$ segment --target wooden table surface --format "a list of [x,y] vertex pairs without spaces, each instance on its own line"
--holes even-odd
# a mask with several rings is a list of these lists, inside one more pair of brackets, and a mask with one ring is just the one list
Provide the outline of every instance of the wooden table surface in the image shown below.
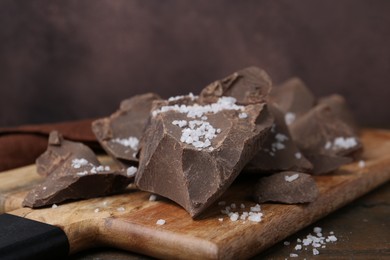
[[[255,259],[326,259],[390,259],[390,181],[373,191],[331,214],[312,225],[291,236],[286,240],[292,243],[288,246],[284,246],[283,242],[277,244],[252,259]],[[338,240],[336,243],[328,243],[325,248],[319,249],[320,254],[314,257],[311,251],[295,251],[294,248],[297,238],[302,238],[309,234],[317,226],[322,227],[325,233],[333,231]],[[95,248],[73,255],[68,259],[77,260],[102,260],[115,259],[122,260],[145,259],[153,259],[149,257],[111,248]],[[296,253],[300,256],[296,258],[289,257],[291,253]]]

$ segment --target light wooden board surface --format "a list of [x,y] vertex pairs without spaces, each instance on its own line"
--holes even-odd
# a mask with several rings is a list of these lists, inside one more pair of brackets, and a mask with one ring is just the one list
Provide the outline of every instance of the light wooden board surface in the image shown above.
[[[36,174],[34,165],[0,173],[0,211],[6,212],[58,226],[62,228],[68,236],[72,253],[94,246],[107,245],[162,258],[200,259],[231,259],[250,257],[308,225],[380,185],[390,180],[390,132],[378,130],[367,130],[362,133],[362,139],[365,148],[363,156],[367,166],[361,169],[357,163],[347,165],[331,175],[315,177],[321,194],[316,201],[310,204],[300,205],[262,204],[264,216],[260,223],[238,221],[232,222],[219,212],[223,207],[214,204],[199,220],[193,220],[185,211],[175,204],[165,199],[153,202],[149,201],[149,193],[141,192],[131,188],[124,194],[63,204],[58,207],[34,210],[27,208],[21,208],[21,203],[25,195],[34,184],[39,183],[42,179]],[[246,210],[256,204],[250,199],[251,185],[254,181],[252,176],[239,178],[221,199],[228,203],[245,204]],[[167,223],[162,226],[155,225],[158,219],[164,219]],[[124,207],[125,211],[118,211],[118,207]],[[223,222],[218,221],[221,217],[225,218]],[[99,207],[99,212],[94,212]]]

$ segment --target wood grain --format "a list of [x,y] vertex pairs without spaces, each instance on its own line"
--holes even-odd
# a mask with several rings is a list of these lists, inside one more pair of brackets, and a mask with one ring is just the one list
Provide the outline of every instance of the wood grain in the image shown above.
[[[29,166],[0,174],[0,208],[13,214],[59,226],[68,234],[72,253],[94,246],[103,245],[111,246],[162,258],[201,259],[223,259],[244,258],[252,256],[362,195],[390,179],[390,131],[368,130],[361,133],[365,149],[363,156],[366,162],[366,168],[361,168],[355,163],[343,167],[332,175],[316,176],[316,181],[320,190],[320,196],[315,202],[305,205],[263,204],[262,209],[264,216],[263,221],[259,223],[237,221],[232,222],[220,213],[221,207],[215,204],[199,220],[193,220],[185,211],[175,204],[165,199],[153,202],[149,201],[149,193],[137,191],[131,186],[125,194],[68,203],[55,208],[37,209],[21,208],[21,201],[32,184],[42,180],[35,172],[34,166]],[[254,181],[253,177],[245,176],[239,178],[221,199],[228,203],[245,204],[247,210],[256,203],[250,201],[251,186]],[[155,224],[158,219],[166,219],[166,224],[160,227]],[[124,207],[125,211],[118,211],[118,207]],[[224,217],[223,223],[217,220]],[[94,212],[98,208],[100,212]]]

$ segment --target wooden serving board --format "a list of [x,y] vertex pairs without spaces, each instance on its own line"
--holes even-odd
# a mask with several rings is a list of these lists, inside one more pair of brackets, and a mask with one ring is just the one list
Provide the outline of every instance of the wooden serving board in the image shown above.
[[[198,220],[194,220],[181,208],[174,203],[164,199],[149,201],[150,193],[138,191],[131,187],[123,194],[63,204],[55,208],[36,209],[22,208],[21,204],[25,195],[32,186],[42,181],[41,177],[36,174],[34,165],[0,173],[0,211],[51,224],[63,228],[69,240],[71,253],[95,246],[112,246],[160,258],[203,259],[222,259],[245,258],[252,256],[362,195],[390,180],[390,131],[378,130],[364,130],[361,137],[364,145],[363,159],[367,162],[365,168],[360,168],[357,163],[347,165],[330,175],[315,177],[321,195],[313,203],[302,205],[262,204],[262,211],[264,215],[262,222],[240,221],[232,222],[219,211],[224,208],[215,204]],[[254,177],[243,177],[238,179],[220,200],[239,205],[243,202],[246,211],[255,204],[250,198]],[[157,219],[164,219],[167,224],[160,226],[156,225]],[[118,207],[124,207],[125,211],[118,211]],[[224,218],[222,222],[217,219]],[[100,212],[94,212],[98,208]]]

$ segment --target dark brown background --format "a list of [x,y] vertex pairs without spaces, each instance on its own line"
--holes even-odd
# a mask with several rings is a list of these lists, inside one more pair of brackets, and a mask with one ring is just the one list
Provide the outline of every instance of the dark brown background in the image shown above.
[[360,123],[373,126],[390,126],[390,1],[383,0],[371,1],[317,1],[313,0],[293,1],[149,1],[108,0],[80,1],[75,0],[61,1],[46,0],[32,1],[0,0],[0,126],[69,120],[107,115],[116,109],[120,100],[137,93],[155,91],[164,97],[198,91],[209,82],[249,65],[259,65],[269,72],[274,82],[278,83],[294,75],[300,76],[318,96],[337,92],[346,96]]

